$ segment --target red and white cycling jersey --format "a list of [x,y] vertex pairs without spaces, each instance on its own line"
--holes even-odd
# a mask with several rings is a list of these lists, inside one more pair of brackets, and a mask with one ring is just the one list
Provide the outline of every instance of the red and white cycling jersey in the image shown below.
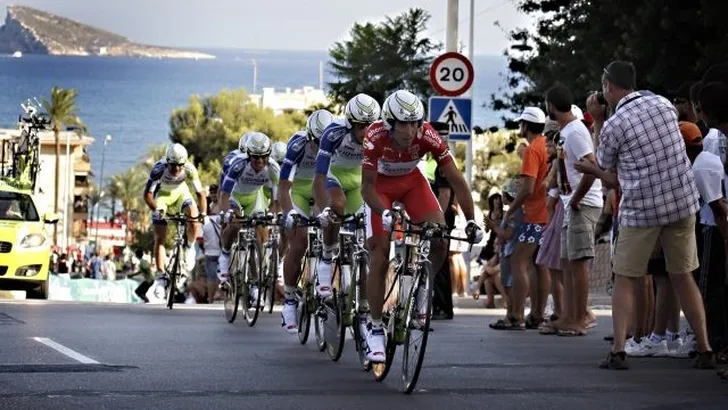
[[402,151],[396,147],[390,130],[385,129],[383,122],[379,121],[371,125],[367,130],[363,145],[364,147],[362,168],[372,170],[377,170],[379,174],[387,176],[402,176],[410,174],[417,166],[421,159],[429,152],[440,166],[450,163],[453,159],[446,143],[429,123],[424,123],[417,135],[408,149]]

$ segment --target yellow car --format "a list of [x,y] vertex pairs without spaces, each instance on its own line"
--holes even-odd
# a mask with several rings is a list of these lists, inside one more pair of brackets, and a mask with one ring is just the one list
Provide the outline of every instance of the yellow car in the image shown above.
[[17,189],[6,184],[0,182],[0,290],[26,290],[29,297],[47,299],[49,287],[49,266],[51,251],[51,243],[44,229],[46,223],[56,223],[59,218],[55,215],[40,215],[29,191]]

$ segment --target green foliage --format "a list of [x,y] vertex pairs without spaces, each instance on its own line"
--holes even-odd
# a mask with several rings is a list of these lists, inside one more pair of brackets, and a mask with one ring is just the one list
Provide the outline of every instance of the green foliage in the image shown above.
[[517,176],[520,170],[521,161],[515,150],[515,145],[519,139],[516,132],[502,130],[504,131],[488,132],[476,136],[473,142],[474,151],[473,166],[473,182],[472,191],[480,193],[480,197],[477,205],[483,209],[487,209],[487,197],[492,187],[501,188],[506,179]]
[[332,99],[341,104],[361,92],[368,94],[381,103],[390,92],[403,88],[410,90],[424,99],[433,93],[428,78],[429,67],[435,52],[442,47],[426,35],[427,23],[431,16],[421,8],[413,8],[393,18],[389,17],[379,24],[367,23],[356,23],[350,31],[350,39],[336,43],[329,49],[331,70],[337,80],[329,84]]
[[249,131],[263,132],[275,141],[287,141],[292,134],[305,126],[306,115],[296,112],[289,112],[276,116],[271,109],[262,108],[250,101],[248,93],[244,90],[223,90],[216,95],[201,97],[197,95],[191,96],[187,107],[175,109],[169,119],[171,141],[183,144],[194,159],[196,165],[207,164],[215,160],[219,161],[230,151],[236,148],[242,135]]
[[505,53],[509,60],[506,91],[492,98],[491,107],[496,110],[505,109],[517,114],[527,105],[543,105],[545,90],[558,81],[570,87],[581,107],[588,92],[601,89],[601,75],[607,63],[619,59],[631,61],[636,65],[638,88],[665,94],[686,82],[698,80],[708,66],[728,59],[728,39],[725,35],[725,16],[728,12],[728,2],[721,0],[706,0],[690,2],[679,0],[667,0],[648,2],[637,2],[625,0],[596,1],[578,0],[517,0],[518,9],[527,14],[538,17],[535,29],[516,29],[509,33],[511,47]]

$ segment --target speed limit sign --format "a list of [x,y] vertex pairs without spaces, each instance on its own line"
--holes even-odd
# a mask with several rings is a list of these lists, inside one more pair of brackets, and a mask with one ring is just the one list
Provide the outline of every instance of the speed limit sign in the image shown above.
[[466,57],[459,53],[455,52],[447,52],[437,57],[433,62],[429,72],[430,82],[435,90],[441,95],[446,96],[458,96],[463,94],[469,90],[473,83],[474,79],[474,71],[472,63]]

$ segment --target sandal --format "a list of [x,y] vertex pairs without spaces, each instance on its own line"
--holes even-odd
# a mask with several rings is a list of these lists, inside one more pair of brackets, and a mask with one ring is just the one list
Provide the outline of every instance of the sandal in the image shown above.
[[542,335],[556,335],[559,333],[559,329],[556,328],[549,324],[545,324],[539,328],[539,333]]
[[586,336],[587,334],[586,332],[578,331],[580,330],[566,329],[559,329],[557,332],[558,336],[567,337],[571,337]]
[[508,318],[508,317],[504,319],[500,319],[493,323],[489,324],[489,328],[496,330],[525,330],[525,326],[523,323],[519,323],[516,318]]
[[539,329],[540,326],[544,323],[544,319],[543,318],[539,319],[534,316],[530,315],[528,315],[525,321],[525,328],[528,329]]

